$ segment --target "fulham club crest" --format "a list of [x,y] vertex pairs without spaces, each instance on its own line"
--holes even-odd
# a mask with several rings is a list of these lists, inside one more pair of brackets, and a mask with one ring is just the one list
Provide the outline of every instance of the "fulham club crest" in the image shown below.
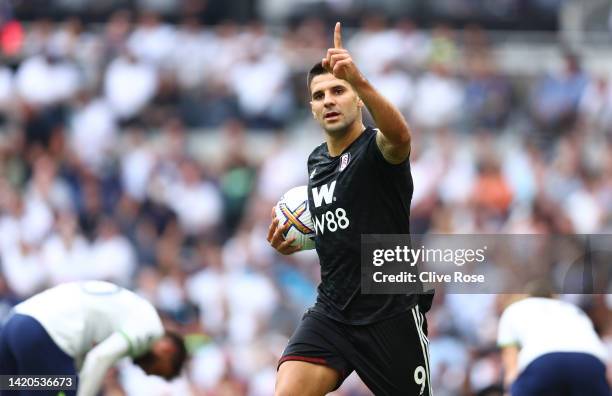
[[340,163],[339,172],[342,172],[348,165],[350,161],[350,153],[348,152],[346,153],[344,153],[341,157]]

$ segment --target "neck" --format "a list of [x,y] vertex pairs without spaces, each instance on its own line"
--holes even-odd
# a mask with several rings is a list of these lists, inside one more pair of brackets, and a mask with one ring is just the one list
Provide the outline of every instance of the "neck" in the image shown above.
[[344,130],[331,133],[326,131],[326,142],[330,156],[334,157],[339,155],[354,141],[358,138],[365,129],[365,127],[361,120],[357,120]]

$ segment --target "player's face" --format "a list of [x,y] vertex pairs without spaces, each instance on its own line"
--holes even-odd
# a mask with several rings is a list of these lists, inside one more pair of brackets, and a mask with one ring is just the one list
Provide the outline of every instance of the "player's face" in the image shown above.
[[142,369],[149,375],[154,375],[162,377],[170,380],[172,369],[170,360],[166,358],[158,358],[148,366]]
[[314,118],[319,122],[326,132],[331,133],[347,130],[355,121],[360,120],[361,110],[363,103],[359,98],[351,86],[345,81],[337,78],[327,72],[326,74],[318,75],[313,78],[310,86],[311,94],[311,107]]
[[134,359],[134,363],[141,367],[148,375],[154,375],[169,379],[173,373],[172,360],[172,353],[174,353],[174,347],[166,340],[162,338],[153,344],[150,351],[138,358]]

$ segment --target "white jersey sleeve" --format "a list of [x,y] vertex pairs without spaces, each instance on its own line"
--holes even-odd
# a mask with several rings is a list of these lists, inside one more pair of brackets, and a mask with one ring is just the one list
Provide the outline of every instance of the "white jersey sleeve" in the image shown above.
[[502,348],[509,346],[520,346],[520,340],[514,325],[515,321],[516,321],[514,311],[510,305],[503,313],[500,319],[498,327],[498,333],[497,342],[498,346]]
[[128,355],[131,357],[137,357],[147,352],[150,348],[153,342],[163,336],[164,332],[162,323],[154,308],[150,305],[146,306],[142,306],[134,320],[128,321],[117,331],[124,337],[128,344]]
[[129,349],[129,345],[126,339],[120,333],[115,333],[92,349],[87,355],[82,368],[79,374],[79,383],[77,396],[94,396],[97,394],[107,370],[111,367],[121,358],[127,355]]

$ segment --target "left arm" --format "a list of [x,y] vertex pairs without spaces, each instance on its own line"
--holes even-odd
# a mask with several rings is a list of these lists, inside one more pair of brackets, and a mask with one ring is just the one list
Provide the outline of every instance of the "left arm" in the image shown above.
[[501,355],[504,375],[503,382],[506,396],[510,394],[510,387],[516,379],[518,375],[518,361],[521,342],[517,332],[515,328],[515,324],[518,320],[522,320],[522,316],[517,310],[519,306],[511,305],[505,309],[500,318],[498,325],[498,330],[497,343],[501,350]]
[[95,396],[98,392],[107,371],[111,367],[122,357],[127,356],[129,349],[129,342],[119,333],[114,333],[94,348],[87,354],[82,368],[79,374],[79,378],[77,396]]
[[507,391],[516,378],[518,374],[518,347],[514,345],[510,345],[502,348],[502,362],[504,369],[504,387]]
[[406,121],[400,111],[377,91],[361,73],[356,66],[347,50],[342,48],[341,29],[339,21],[335,26],[334,37],[334,48],[328,49],[327,56],[322,62],[323,66],[336,77],[347,81],[354,89],[363,103],[370,112],[380,132],[376,137],[377,144],[387,161],[395,164],[400,163],[407,159],[410,153],[411,141],[411,133]]

